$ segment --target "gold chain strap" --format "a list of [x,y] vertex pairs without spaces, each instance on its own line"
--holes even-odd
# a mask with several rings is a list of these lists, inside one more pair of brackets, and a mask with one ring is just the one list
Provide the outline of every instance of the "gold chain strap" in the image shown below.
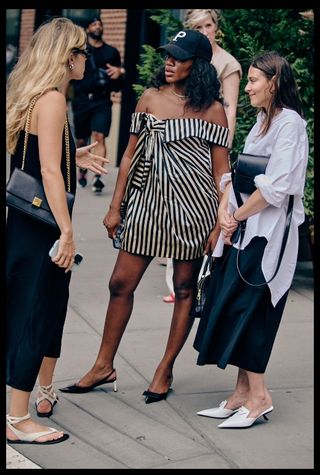
[[[26,154],[28,139],[30,127],[31,119],[32,112],[36,102],[39,97],[39,95],[32,99],[32,100],[27,113],[24,142],[23,152],[22,163],[21,169],[24,170]],[[64,124],[65,135],[66,157],[67,179],[67,191],[70,192],[71,188],[71,184],[70,161],[70,147],[69,134],[68,121],[66,120]]]
[[69,132],[68,121],[66,120],[64,125],[65,133],[65,137],[66,155],[66,159],[67,179],[67,191],[70,192],[71,187],[71,183],[70,164],[70,149]]

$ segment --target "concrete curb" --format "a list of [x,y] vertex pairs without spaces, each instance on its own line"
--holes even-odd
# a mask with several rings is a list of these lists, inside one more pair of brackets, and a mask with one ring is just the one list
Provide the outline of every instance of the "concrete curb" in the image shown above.
[[9,445],[7,443],[6,450],[6,468],[9,469],[40,469],[43,468],[37,465],[27,458],[18,452]]

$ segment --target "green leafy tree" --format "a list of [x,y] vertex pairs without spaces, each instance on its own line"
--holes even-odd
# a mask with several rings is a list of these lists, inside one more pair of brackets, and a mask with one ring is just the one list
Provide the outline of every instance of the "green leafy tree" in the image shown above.
[[[155,73],[163,64],[163,59],[151,45],[142,45],[143,52],[140,55],[140,64],[137,65],[137,69],[139,74],[139,84],[134,84],[133,87],[138,99],[141,96],[145,89],[149,87],[151,79]],[[173,37],[175,33],[183,28],[182,23],[177,19],[172,16],[170,9],[147,9],[151,13],[150,18],[163,27],[165,31],[166,41],[168,41]]]
[[307,130],[309,141],[309,155],[304,198],[305,212],[312,224],[314,217],[314,85],[314,63],[313,59],[314,45],[314,31],[313,10],[306,11],[299,9],[226,9],[221,12],[220,26],[223,33],[221,46],[237,58],[242,65],[244,74],[240,86],[240,90],[236,132],[233,144],[232,159],[243,149],[244,142],[248,132],[254,123],[256,114],[251,106],[244,90],[247,80],[246,76],[251,59],[260,52],[275,50],[289,61],[294,71],[307,123]]
[[[313,59],[314,45],[314,22],[312,10],[292,9],[225,9],[220,11],[220,28],[222,32],[219,42],[224,49],[232,54],[241,63],[244,73],[240,85],[236,132],[234,137],[231,161],[235,158],[238,152],[242,151],[246,137],[256,118],[256,110],[252,108],[244,90],[248,68],[253,57],[262,52],[274,50],[286,58],[293,68],[303,105],[309,140],[309,156],[304,197],[305,214],[309,217],[309,222],[313,223],[314,215],[314,83],[314,63]],[[154,73],[163,63],[160,55],[156,53],[154,48],[148,45],[143,45],[143,51],[140,56],[140,62],[137,66],[139,74],[139,83],[133,86],[138,98],[150,84],[150,80]],[[150,9],[151,19],[163,27],[168,41],[182,26],[181,22],[174,18],[170,9]]]

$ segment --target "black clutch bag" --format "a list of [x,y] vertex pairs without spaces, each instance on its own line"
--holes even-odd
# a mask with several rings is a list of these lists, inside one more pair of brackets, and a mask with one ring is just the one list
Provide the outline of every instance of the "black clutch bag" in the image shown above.
[[[30,175],[19,168],[15,168],[7,185],[6,192],[6,202],[7,206],[12,207],[34,218],[54,227],[58,228],[58,226],[51,211],[45,195],[44,189],[41,181]],[[69,211],[71,211],[75,198],[73,194],[66,192],[67,203]]]
[[264,174],[270,157],[269,156],[255,155],[243,153],[240,153],[237,158],[233,173],[233,187],[235,191],[241,193],[252,194],[257,188],[255,187],[254,180],[255,176],[260,174]]
[[[6,186],[6,205],[15,209],[35,219],[58,229],[58,226],[48,204],[43,186],[42,181],[30,175],[23,170],[25,161],[32,110],[38,97],[37,95],[32,101],[28,111],[26,124],[22,163],[21,169],[15,168]],[[67,180],[68,190],[66,193],[66,198],[69,212],[71,212],[75,197],[70,191],[70,159],[69,132],[67,120],[66,119],[65,124],[66,158],[67,172]]]

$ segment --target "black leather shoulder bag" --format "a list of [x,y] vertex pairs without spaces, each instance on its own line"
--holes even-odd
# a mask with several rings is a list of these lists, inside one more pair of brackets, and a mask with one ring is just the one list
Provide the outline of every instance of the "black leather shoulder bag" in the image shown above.
[[[24,169],[27,147],[31,118],[33,108],[39,96],[36,96],[32,101],[28,111],[26,123],[22,163],[21,169],[15,167],[6,187],[6,205],[15,209],[35,219],[53,227],[58,228],[58,226],[47,201],[42,181],[25,172]],[[66,119],[65,124],[66,160],[67,170],[67,187],[66,198],[69,211],[71,211],[75,197],[70,191],[71,182],[70,175],[70,158],[69,135],[68,123]]]
[[[257,189],[254,184],[254,177],[260,174],[264,174],[269,160],[269,156],[264,156],[241,153],[238,156],[235,168],[232,172],[232,177],[233,187],[238,206],[238,209],[243,203],[240,193],[244,193],[251,194]],[[258,287],[265,285],[272,281],[275,277],[279,269],[288,238],[289,231],[293,210],[294,196],[290,194],[287,212],[284,233],[277,265],[274,273],[268,281],[256,284],[248,282],[242,274],[240,270],[240,266],[239,262],[240,258],[240,252],[243,239],[245,234],[246,224],[246,220],[240,222],[238,227],[231,238],[231,243],[237,243],[240,237],[239,247],[237,253],[236,264],[239,275],[244,282],[251,286]]]

